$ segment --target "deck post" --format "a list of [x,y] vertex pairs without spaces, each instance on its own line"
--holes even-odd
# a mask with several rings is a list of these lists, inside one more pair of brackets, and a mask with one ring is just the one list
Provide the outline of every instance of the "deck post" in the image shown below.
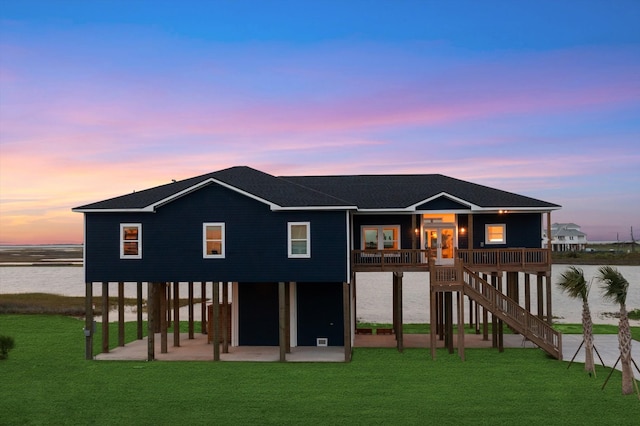
[[103,282],[102,285],[102,353],[109,353],[109,282]]
[[552,307],[552,302],[551,291],[552,293],[551,284],[551,273],[547,272],[545,276],[546,284],[546,298],[547,322],[548,324],[552,324],[553,320]]
[[93,282],[85,282],[85,326],[84,330],[85,338],[85,359],[89,360],[93,359],[93,340],[94,328],[93,321],[94,323],[93,300]]
[[125,346],[125,315],[124,308],[125,310],[124,301],[124,282],[118,282],[118,345],[121,347]]
[[396,314],[396,328],[395,332],[396,334],[397,348],[399,352],[403,352],[403,311],[402,302],[403,298],[402,294],[402,290],[403,272],[399,271],[400,272],[394,272],[394,282],[396,290],[396,304],[395,308]]
[[[486,308],[482,307],[482,323],[483,321],[482,327],[483,341],[488,341],[488,312]],[[482,274],[482,278],[486,281],[488,281],[488,278],[487,274]]]
[[154,283],[147,282],[147,325],[148,353],[147,360],[152,362],[155,358],[155,334],[154,325],[156,321],[154,317],[156,313],[155,309],[150,309],[150,301],[153,300],[153,289]]
[[207,321],[206,292],[206,282],[201,282],[201,334],[207,334]]
[[531,311],[531,302],[530,275],[529,273],[525,273],[524,277],[525,293],[525,307],[526,311],[530,313]]
[[191,280],[188,284],[188,339],[194,339],[194,288],[193,283]]
[[544,302],[543,285],[543,276],[540,272],[537,275],[537,305],[538,317],[542,320],[544,320],[544,305],[543,300]]
[[173,284],[173,309],[174,313],[173,330],[174,347],[180,347],[180,317],[179,312],[180,308],[179,291],[179,282],[175,281]]
[[209,319],[212,321],[213,337],[212,335],[213,357],[213,361],[219,361],[220,359],[220,305],[219,301],[220,297],[220,282],[214,280],[213,284],[212,295],[212,318]]
[[222,295],[223,299],[222,303],[223,307],[222,315],[223,319],[222,324],[222,342],[223,344],[222,349],[222,353],[229,353],[229,342],[228,338],[229,322],[229,311],[228,309],[229,305],[228,282],[222,282]]
[[458,353],[460,357],[463,362],[465,359],[465,341],[464,318],[464,295],[462,291],[458,291],[457,294],[458,316]]
[[[430,285],[430,342],[431,356],[434,361],[436,358],[436,324],[437,320],[436,309],[436,294],[433,289],[432,285]],[[432,273],[431,277],[432,279],[434,275]]]
[[349,283],[343,281],[343,311],[344,337],[343,335],[344,343],[344,359],[346,363],[351,361],[352,348],[351,343],[351,301],[350,288]]
[[167,343],[167,302],[167,282],[160,283],[160,323],[161,345],[161,353],[163,354],[168,352]]
[[444,309],[445,313],[445,343],[447,347],[450,354],[454,354],[453,335],[453,300],[451,291],[444,292],[445,300],[445,305]]
[[286,360],[286,301],[285,303],[286,295],[286,287],[284,282],[279,282],[278,287],[279,313],[279,356],[279,362],[285,362]]
[[[142,289],[142,282],[136,282],[137,298],[137,339],[142,341],[143,337],[143,317],[142,312],[143,314]],[[146,303],[149,305],[149,302]]]

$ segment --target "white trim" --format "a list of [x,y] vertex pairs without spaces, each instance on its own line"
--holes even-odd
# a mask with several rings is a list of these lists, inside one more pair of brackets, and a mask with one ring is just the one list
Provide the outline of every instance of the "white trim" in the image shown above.
[[[203,225],[202,241],[203,245],[203,259],[221,259],[225,258],[226,249],[225,230],[225,222],[204,222]],[[221,253],[217,254],[209,254],[207,250],[207,227],[216,227],[216,226],[221,228]],[[215,239],[211,241],[216,241]]]
[[[120,223],[119,234],[119,245],[120,259],[142,259],[142,223]],[[137,254],[133,255],[125,254],[124,247],[124,242],[135,242],[138,244],[137,249]],[[124,228],[137,228],[137,240],[125,240],[124,235]]]
[[[493,223],[489,224],[485,224],[485,245],[490,245],[507,244],[506,228],[506,224],[504,223]],[[489,238],[489,227],[502,227],[503,231],[503,240],[501,241],[490,241]]]
[[[289,258],[311,258],[311,245],[310,226],[310,222],[287,222],[287,253]],[[296,254],[292,253],[292,237],[291,232],[292,226],[298,226],[302,225],[306,226],[306,253],[302,254]],[[301,239],[297,241],[302,241]]]

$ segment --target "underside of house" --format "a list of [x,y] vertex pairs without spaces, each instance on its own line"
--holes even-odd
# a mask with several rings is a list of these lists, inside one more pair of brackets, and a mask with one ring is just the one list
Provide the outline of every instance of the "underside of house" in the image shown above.
[[[155,359],[155,338],[159,332],[162,353],[169,350],[167,332],[170,322],[179,322],[179,300],[187,298],[189,338],[194,336],[193,307],[201,307],[202,333],[208,333],[213,361],[232,346],[279,346],[281,362],[294,347],[344,347],[344,360],[350,360],[357,327],[357,292],[360,272],[383,272],[391,275],[393,289],[388,302],[393,306],[393,333],[399,350],[403,350],[403,277],[405,272],[423,272],[430,296],[423,304],[430,311],[431,353],[435,358],[436,339],[443,340],[450,351],[454,351],[454,316],[458,322],[457,353],[464,359],[464,317],[487,340],[491,334],[495,347],[501,348],[504,324],[556,358],[561,358],[561,335],[551,328],[551,249],[542,248],[542,224],[551,224],[551,211],[560,208],[554,204],[440,175],[380,175],[275,177],[247,167],[236,167],[75,208],[85,214],[86,358],[93,358],[93,286],[101,285],[103,313],[108,311],[110,283],[118,286],[119,316],[118,345],[124,345],[123,295],[125,286],[137,286],[138,339],[143,339],[142,318],[143,300],[147,298],[148,328],[148,360]],[[102,352],[109,352],[108,325],[103,317]],[[536,290],[537,312],[531,312],[531,286]],[[174,327],[173,346],[180,346],[179,327]],[[187,295],[180,294],[180,283],[188,288]]]

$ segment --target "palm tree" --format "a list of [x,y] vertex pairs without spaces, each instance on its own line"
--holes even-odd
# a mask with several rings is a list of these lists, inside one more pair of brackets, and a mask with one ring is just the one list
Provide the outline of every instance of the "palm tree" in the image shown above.
[[582,314],[583,335],[585,346],[585,371],[595,376],[595,370],[593,352],[593,325],[588,301],[588,297],[591,286],[591,282],[587,283],[582,269],[572,266],[562,274],[560,280],[557,284],[568,296],[581,300],[583,305]]
[[629,284],[628,282],[618,270],[609,266],[603,266],[599,268],[598,280],[602,283],[603,294],[604,298],[620,305],[619,330],[618,334],[621,366],[622,368],[622,394],[627,395],[633,393],[633,373],[631,367],[631,335],[626,307],[626,300]]

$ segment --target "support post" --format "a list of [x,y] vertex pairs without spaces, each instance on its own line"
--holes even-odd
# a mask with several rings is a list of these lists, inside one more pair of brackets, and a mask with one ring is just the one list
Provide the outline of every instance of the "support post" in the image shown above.
[[194,339],[194,288],[193,283],[191,280],[188,284],[188,339]]
[[109,282],[103,282],[102,285],[102,353],[109,353]]
[[222,343],[223,341],[222,352],[225,353],[229,353],[229,341],[228,337],[229,323],[230,320],[229,315],[229,301],[228,286],[228,282],[223,282],[222,292],[223,298],[222,304],[223,308],[222,317],[223,315],[222,328]]
[[537,275],[537,304],[538,318],[544,321],[544,305],[543,282],[543,276],[540,272]]
[[290,321],[291,317],[291,288],[293,288],[294,282],[286,282],[285,285],[285,339],[286,353],[291,353],[291,325]]
[[394,281],[396,289],[396,319],[397,321],[395,333],[396,331],[397,350],[402,353],[404,349],[403,336],[403,308],[402,303],[403,297],[402,288],[403,276],[403,272],[394,272]]
[[177,282],[173,282],[173,309],[174,313],[173,318],[174,318],[173,325],[173,332],[174,344],[173,342],[174,347],[180,347],[180,317],[179,312],[180,308],[179,301],[179,282],[175,281]]
[[93,283],[88,281],[85,285],[85,327],[84,331],[85,337],[85,359],[89,360],[93,359],[93,340],[94,328],[93,321],[94,323],[93,300]]
[[525,273],[524,277],[525,293],[525,308],[528,313],[531,313],[531,302],[530,275],[529,273]]
[[460,357],[463,362],[465,359],[465,341],[464,318],[464,295],[460,290],[457,294],[458,316],[458,353]]
[[167,286],[166,282],[160,283],[160,323],[161,345],[161,353],[163,354],[168,352],[167,343]]
[[436,315],[436,294],[432,288],[430,288],[430,342],[431,356],[434,361],[436,358],[436,327],[437,329],[436,322],[437,322]]
[[220,305],[219,301],[220,297],[219,293],[220,291],[220,283],[216,281],[213,283],[213,287],[212,294],[213,298],[212,317],[210,320],[212,321],[213,337],[212,335],[213,357],[214,361],[220,361],[220,320],[219,322],[220,314]]
[[552,307],[552,302],[551,291],[552,293],[551,284],[551,273],[547,271],[546,278],[546,298],[547,322],[548,324],[552,324],[553,320]]
[[206,282],[201,282],[201,334],[207,334],[207,321],[206,292]]
[[286,316],[285,299],[286,287],[284,282],[279,282],[278,286],[279,314],[279,345],[280,353],[279,362],[286,362]]
[[118,285],[118,345],[121,347],[125,346],[125,315],[124,308],[125,310],[124,301],[124,282],[119,282]]
[[[143,306],[142,297],[143,297],[142,293],[143,291],[142,286],[142,282],[137,282],[136,288],[137,292],[137,339],[142,341],[143,337]],[[147,307],[149,307],[149,301],[147,301]]]
[[445,342],[447,347],[450,354],[453,354],[454,350],[453,339],[453,300],[451,291],[444,292],[445,298]]
[[344,341],[344,359],[346,363],[351,361],[352,348],[351,343],[351,316],[350,309],[351,305],[350,288],[349,283],[343,281],[343,313],[344,333],[343,337]]
[[[154,324],[157,320],[153,317],[156,315],[156,311],[154,309],[150,309],[150,301],[153,300],[153,289],[154,283],[147,282],[147,324],[148,353],[147,360],[152,362],[155,358],[155,335]],[[158,285],[157,283],[154,285]]]

